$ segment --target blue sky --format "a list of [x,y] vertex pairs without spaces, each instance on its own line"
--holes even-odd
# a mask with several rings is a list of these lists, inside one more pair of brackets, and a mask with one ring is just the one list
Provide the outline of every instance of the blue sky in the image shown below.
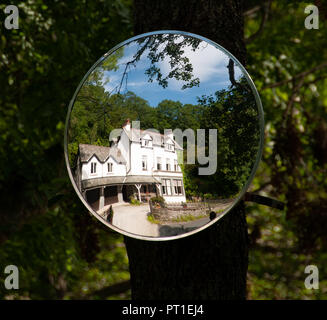
[[[125,82],[120,93],[131,91],[142,98],[148,101],[149,105],[155,107],[160,102],[165,99],[179,101],[184,104],[188,103],[197,104],[197,96],[209,95],[230,85],[229,77],[227,68],[229,57],[219,49],[205,42],[201,42],[195,52],[188,47],[184,49],[184,56],[187,56],[193,66],[193,74],[196,79],[197,76],[200,80],[199,87],[193,87],[182,90],[181,88],[184,82],[173,79],[168,79],[168,87],[164,88],[158,84],[155,79],[152,83],[148,81],[148,77],[144,72],[150,66],[150,62],[147,57],[148,51],[144,52],[136,66],[131,66],[128,75],[127,86]],[[131,61],[133,56],[138,51],[138,45],[136,41],[124,46],[124,53],[122,58],[118,62],[118,69],[115,71],[105,71],[104,76],[103,83],[107,82],[105,85],[105,90],[110,92],[119,85],[123,72],[125,68],[126,62]],[[165,59],[157,64],[163,75],[167,75],[170,71],[169,59]],[[235,64],[235,78],[238,79],[242,74],[240,69]]]

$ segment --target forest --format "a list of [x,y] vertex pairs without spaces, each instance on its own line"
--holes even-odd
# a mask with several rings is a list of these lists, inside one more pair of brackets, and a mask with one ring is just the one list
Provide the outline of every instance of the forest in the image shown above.
[[[119,43],[135,35],[136,9],[140,2],[131,0],[65,1],[57,2],[42,0],[14,1],[10,3],[18,6],[20,29],[7,30],[1,24],[0,35],[0,190],[0,283],[5,282],[4,266],[14,264],[20,269],[20,290],[8,291],[0,284],[0,299],[131,299],[129,263],[123,236],[110,230],[91,217],[75,193],[68,176],[64,159],[64,129],[69,102],[82,78],[98,58]],[[246,202],[246,217],[249,239],[249,259],[246,288],[246,299],[327,299],[327,57],[326,47],[327,31],[327,11],[325,1],[315,1],[319,8],[319,29],[306,29],[304,23],[307,14],[303,11],[310,2],[281,0],[265,1],[250,0],[245,2],[242,11],[246,49],[246,67],[260,94],[265,114],[265,141],[262,160],[249,191],[278,199],[287,205],[282,211]],[[229,91],[221,91],[212,96],[200,99],[197,105],[183,104],[177,101],[165,100],[153,107],[132,92],[106,97],[104,92],[96,92],[105,103],[95,103],[100,109],[92,115],[88,109],[89,104],[79,100],[75,110],[81,120],[70,119],[74,130],[71,134],[70,156],[75,157],[79,142],[103,144],[110,129],[120,127],[126,118],[141,119],[141,124],[148,128],[213,128],[224,114],[224,108],[237,94],[229,95]],[[319,269],[319,290],[309,290],[303,285],[306,265],[316,265]],[[225,177],[218,171],[214,178],[205,182],[202,192],[215,189]],[[229,176],[230,195],[236,190],[232,172]],[[107,121],[103,122],[103,112],[107,102],[116,107],[107,110]],[[226,117],[226,138],[230,136],[233,125]],[[190,193],[197,191],[198,183],[191,180],[188,189]],[[233,170],[237,164],[227,160],[225,170]],[[254,114],[244,113],[239,121],[243,123],[249,117],[253,119]],[[2,13],[6,5],[0,3]],[[239,141],[238,149],[245,146]],[[249,162],[246,151],[244,161]]]

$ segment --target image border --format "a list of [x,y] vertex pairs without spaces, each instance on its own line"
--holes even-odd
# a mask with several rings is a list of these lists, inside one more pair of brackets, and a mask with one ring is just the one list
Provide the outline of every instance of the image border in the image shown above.
[[[112,230],[129,237],[141,240],[156,241],[163,241],[180,239],[197,233],[213,225],[235,207],[243,197],[254,177],[261,159],[264,145],[264,113],[260,97],[252,79],[245,68],[230,52],[220,45],[202,36],[192,33],[174,30],[159,30],[138,35],[128,39],[120,43],[106,53],[94,63],[94,64],[88,71],[80,82],[69,104],[65,123],[64,142],[64,151],[65,161],[69,177],[74,188],[81,201],[93,216]],[[178,35],[193,37],[210,44],[225,53],[239,67],[246,78],[250,86],[255,97],[256,104],[258,111],[259,128],[260,132],[259,148],[257,152],[256,159],[249,177],[231,206],[223,214],[204,225],[194,230],[181,234],[173,236],[157,237],[145,236],[128,232],[121,229],[111,224],[105,219],[94,211],[84,198],[77,186],[72,174],[69,162],[68,151],[68,127],[72,110],[76,97],[87,78],[109,55],[118,49],[127,44],[138,39],[153,35],[158,35],[160,34],[180,34]]]

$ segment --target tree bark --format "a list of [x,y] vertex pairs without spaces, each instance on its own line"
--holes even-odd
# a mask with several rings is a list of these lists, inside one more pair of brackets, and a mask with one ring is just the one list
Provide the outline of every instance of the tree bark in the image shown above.
[[[235,209],[230,212],[212,226],[194,235],[177,240],[159,242],[143,241],[125,237],[125,242],[129,259],[132,291],[132,298],[141,300],[154,299],[200,299],[213,300],[246,299],[246,278],[248,263],[248,237],[244,203],[242,200]],[[246,52],[243,35],[243,0],[214,1],[202,0],[168,0],[164,1],[144,0],[134,0],[134,30],[136,34],[158,30],[177,30],[195,33],[211,39],[224,47],[237,57],[244,65],[246,61]]]

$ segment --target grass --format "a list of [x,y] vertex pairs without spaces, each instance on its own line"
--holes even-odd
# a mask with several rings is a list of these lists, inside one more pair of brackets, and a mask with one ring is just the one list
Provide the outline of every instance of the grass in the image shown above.
[[221,213],[225,211],[225,209],[220,209],[214,212],[218,213],[217,214]]
[[148,215],[147,218],[148,221],[152,223],[158,224],[162,223],[162,222],[156,219],[155,219],[153,215]]
[[188,214],[186,215],[184,215],[179,217],[172,220],[172,222],[185,222],[197,220],[208,216],[206,215],[201,215],[195,216]]
[[[173,219],[169,222],[187,222],[192,221],[206,217],[208,216],[206,215],[193,216],[191,215],[185,215],[178,218],[174,219]],[[164,222],[157,219],[155,219],[153,215],[148,215],[147,218],[148,221],[155,224],[161,224]],[[170,221],[164,221],[166,223]]]

